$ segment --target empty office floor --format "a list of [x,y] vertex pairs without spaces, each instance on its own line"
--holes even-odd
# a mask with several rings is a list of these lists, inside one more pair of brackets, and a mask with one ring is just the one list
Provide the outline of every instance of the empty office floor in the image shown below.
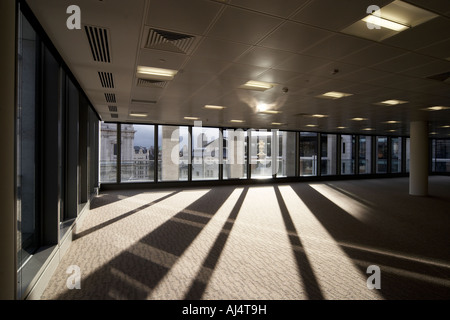
[[[432,176],[430,180],[430,197],[408,196],[408,178],[261,185],[106,192],[95,199],[69,250],[61,262],[41,299],[224,299],[238,300],[369,299],[450,299],[450,177]],[[373,264],[379,267],[381,289],[368,289],[367,280],[371,275],[366,269]],[[80,289],[68,289],[67,283],[73,280],[66,272],[71,265],[79,266],[81,273]],[[368,283],[375,283],[372,277]]]

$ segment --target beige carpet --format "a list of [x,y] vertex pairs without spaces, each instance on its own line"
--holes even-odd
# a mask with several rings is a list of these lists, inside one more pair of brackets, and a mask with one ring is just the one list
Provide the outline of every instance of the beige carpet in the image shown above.
[[[168,189],[112,192],[104,193],[95,199],[72,245],[56,271],[41,299],[229,299],[233,300],[374,299],[450,299],[450,177],[430,177],[430,197],[408,196],[408,178],[332,182],[326,183],[299,183],[272,185],[204,188],[179,190]],[[371,265],[378,265],[381,271],[381,290],[368,290],[366,269]],[[67,281],[70,275],[66,271],[70,265],[78,265],[81,271],[81,289],[68,290]]]

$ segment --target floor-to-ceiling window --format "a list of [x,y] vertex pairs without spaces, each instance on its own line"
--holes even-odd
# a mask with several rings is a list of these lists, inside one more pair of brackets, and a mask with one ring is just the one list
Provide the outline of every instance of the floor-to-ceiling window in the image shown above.
[[211,180],[219,178],[219,160],[221,144],[220,132],[218,128],[214,128],[198,127],[196,126],[192,128],[192,180]]
[[376,173],[387,173],[388,165],[388,156],[389,152],[388,147],[388,141],[387,137],[383,136],[377,136],[376,139]]
[[158,181],[187,181],[189,176],[190,152],[190,141],[189,128],[185,126],[158,126]]
[[406,143],[405,150],[406,148],[405,155],[406,159],[405,160],[405,168],[406,172],[410,172],[410,139],[409,136],[406,140],[405,145]]
[[300,176],[317,176],[317,162],[318,140],[317,133],[311,132],[300,132],[300,141],[299,145],[300,151],[299,149],[300,157]]
[[346,175],[355,174],[355,135],[341,135],[341,174]]
[[276,135],[276,140],[277,144],[275,147],[276,151],[274,155],[276,158],[277,172],[276,170],[277,177],[292,177],[296,175],[296,142],[296,132],[282,131],[275,130],[273,135]]
[[250,160],[251,178],[261,179],[264,178],[271,178],[275,175],[277,170],[276,166],[273,162],[272,155],[273,150],[272,131],[271,130],[260,130],[250,130]]
[[446,139],[447,140],[441,139],[432,139],[432,172],[445,173],[450,172],[450,140]]
[[224,129],[223,132],[223,179],[243,179],[247,178],[247,132],[241,129]]
[[100,133],[100,183],[117,182],[117,158],[118,154],[117,133],[117,123],[109,123],[101,122]]
[[401,173],[402,171],[402,138],[400,137],[392,137],[391,140],[391,173]]
[[154,181],[155,162],[156,152],[154,143],[155,139],[155,127],[152,125],[126,124],[121,124],[121,182]]
[[359,154],[358,158],[359,174],[370,174],[371,172],[371,166],[372,160],[371,162],[372,154],[372,137],[370,136],[359,136]]
[[20,297],[28,281],[23,279],[29,276],[24,272],[23,268],[39,246],[40,230],[40,213],[38,207],[38,190],[39,186],[38,173],[38,157],[39,147],[38,143],[39,119],[37,108],[37,73],[38,63],[37,58],[38,38],[34,29],[23,15],[19,15],[20,19],[18,46],[18,68],[19,88],[16,130],[17,156],[17,180],[17,198],[18,266],[18,293]]
[[333,175],[337,174],[337,134],[321,134],[320,138],[321,158],[321,170],[320,172],[322,176]]

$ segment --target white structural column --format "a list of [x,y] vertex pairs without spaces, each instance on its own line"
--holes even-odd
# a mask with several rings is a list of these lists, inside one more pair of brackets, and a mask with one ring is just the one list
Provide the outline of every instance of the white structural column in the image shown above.
[[428,126],[426,121],[412,121],[410,127],[410,174],[409,191],[410,195],[420,196],[424,196],[428,195],[428,176],[429,164]]
[[7,299],[15,299],[16,277],[16,267],[15,258],[16,254],[15,243],[15,230],[16,224],[14,206],[14,168],[15,164],[14,157],[14,153],[15,93],[15,59],[16,55],[15,46],[16,15],[15,0],[0,0],[0,41],[1,45],[0,56],[0,68],[1,72],[0,83],[1,110],[0,125],[0,145],[2,148],[2,158],[0,168],[0,278],[0,300]]

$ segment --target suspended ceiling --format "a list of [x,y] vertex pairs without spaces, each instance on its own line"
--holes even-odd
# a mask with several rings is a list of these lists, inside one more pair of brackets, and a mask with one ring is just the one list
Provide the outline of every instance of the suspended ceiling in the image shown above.
[[[450,110],[428,111],[423,109],[432,106],[450,106],[450,0],[410,0],[404,1],[378,0],[377,5],[383,11],[402,16],[412,4],[415,11],[425,10],[428,15],[424,19],[419,15],[409,29],[401,32],[392,32],[386,29],[371,29],[361,22],[373,0],[166,0],[162,1],[148,0],[28,0],[27,2],[104,121],[168,124],[195,124],[184,117],[196,117],[206,126],[257,128],[389,135],[408,135],[410,121],[423,120],[430,122],[430,136],[450,138]],[[177,74],[169,81],[148,80],[136,73],[139,66],[177,70]],[[81,30],[70,30],[65,26],[69,15],[65,12],[69,5],[78,5],[81,10]],[[263,91],[241,89],[242,85],[251,80],[273,83],[273,88]],[[318,96],[331,90],[352,94],[340,99],[325,99]],[[263,103],[279,113],[258,113],[257,105]],[[407,102],[397,105],[383,105],[379,102],[395,99]],[[219,110],[205,109],[205,105],[224,106]],[[94,45],[96,38],[103,41],[97,51]],[[137,113],[146,114],[146,118],[131,116]],[[317,114],[326,116],[321,118],[311,116]]]

